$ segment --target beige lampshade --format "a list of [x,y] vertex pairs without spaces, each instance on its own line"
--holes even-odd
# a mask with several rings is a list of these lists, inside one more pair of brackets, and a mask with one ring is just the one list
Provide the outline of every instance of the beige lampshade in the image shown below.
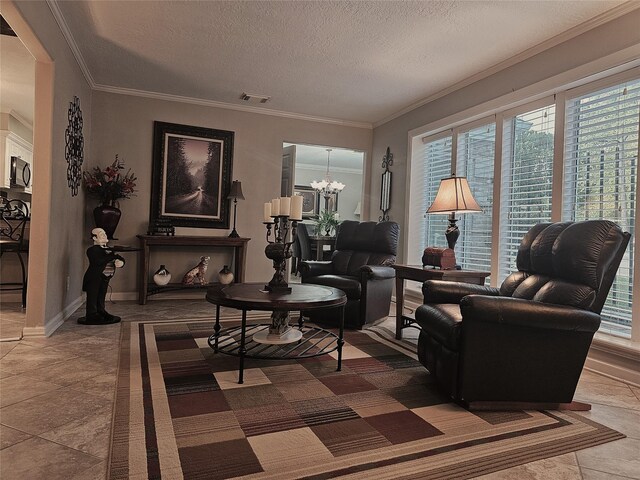
[[481,212],[482,210],[474,198],[472,194],[468,183],[466,177],[460,177],[453,176],[442,179],[435,199],[431,206],[428,208],[427,213],[436,214],[449,214],[453,212],[463,213],[474,212]]

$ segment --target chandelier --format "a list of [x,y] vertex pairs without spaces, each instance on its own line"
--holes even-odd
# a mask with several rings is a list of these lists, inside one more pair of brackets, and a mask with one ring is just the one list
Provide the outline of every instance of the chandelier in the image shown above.
[[331,179],[330,170],[330,153],[333,149],[326,149],[328,154],[327,157],[327,168],[324,179],[320,181],[313,181],[310,183],[311,187],[317,191],[327,199],[330,196],[340,192],[344,189],[346,185],[340,182]]

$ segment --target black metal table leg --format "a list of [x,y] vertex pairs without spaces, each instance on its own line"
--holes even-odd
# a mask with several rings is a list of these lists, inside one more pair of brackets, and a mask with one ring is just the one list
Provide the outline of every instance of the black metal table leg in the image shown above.
[[238,383],[243,385],[244,357],[246,353],[245,343],[246,331],[246,310],[242,309],[241,338],[239,356],[240,360],[239,361],[239,379]]
[[337,342],[338,346],[338,360],[337,371],[341,371],[342,355],[342,350],[344,342],[343,335],[344,337],[344,320],[345,306],[341,306],[340,309],[339,335]]
[[299,330],[301,331],[303,330],[304,322],[303,312],[301,309],[298,321]]
[[219,333],[221,328],[220,323],[220,305],[216,305],[216,322],[214,328],[215,341],[214,346],[214,353],[218,353],[218,349]]

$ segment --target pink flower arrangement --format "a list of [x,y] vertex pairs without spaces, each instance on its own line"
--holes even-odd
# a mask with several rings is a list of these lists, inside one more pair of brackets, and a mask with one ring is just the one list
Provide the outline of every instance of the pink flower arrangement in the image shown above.
[[121,174],[124,169],[124,162],[120,162],[117,154],[113,163],[104,169],[99,167],[95,167],[90,171],[83,172],[83,179],[86,190],[89,195],[99,198],[102,205],[117,206],[119,199],[125,198],[129,198],[134,195],[137,177],[129,169],[126,174]]

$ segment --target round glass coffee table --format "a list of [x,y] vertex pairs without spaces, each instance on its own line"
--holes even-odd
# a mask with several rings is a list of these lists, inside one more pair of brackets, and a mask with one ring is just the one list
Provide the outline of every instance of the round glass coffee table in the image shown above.
[[[216,306],[216,320],[214,328],[214,334],[209,337],[208,344],[216,352],[239,357],[239,384],[243,384],[244,358],[273,360],[296,359],[321,356],[337,350],[337,371],[341,370],[344,323],[344,307],[348,299],[343,291],[331,287],[308,284],[293,284],[291,293],[280,293],[264,291],[264,283],[242,283],[221,287],[213,287],[207,291],[206,300]],[[316,326],[304,325],[302,312],[315,309],[335,307],[339,326],[338,334]],[[222,306],[242,310],[241,325],[222,329],[220,322],[220,310]],[[271,324],[247,324],[247,311],[272,311]],[[297,326],[288,325],[290,311],[301,311]]]

